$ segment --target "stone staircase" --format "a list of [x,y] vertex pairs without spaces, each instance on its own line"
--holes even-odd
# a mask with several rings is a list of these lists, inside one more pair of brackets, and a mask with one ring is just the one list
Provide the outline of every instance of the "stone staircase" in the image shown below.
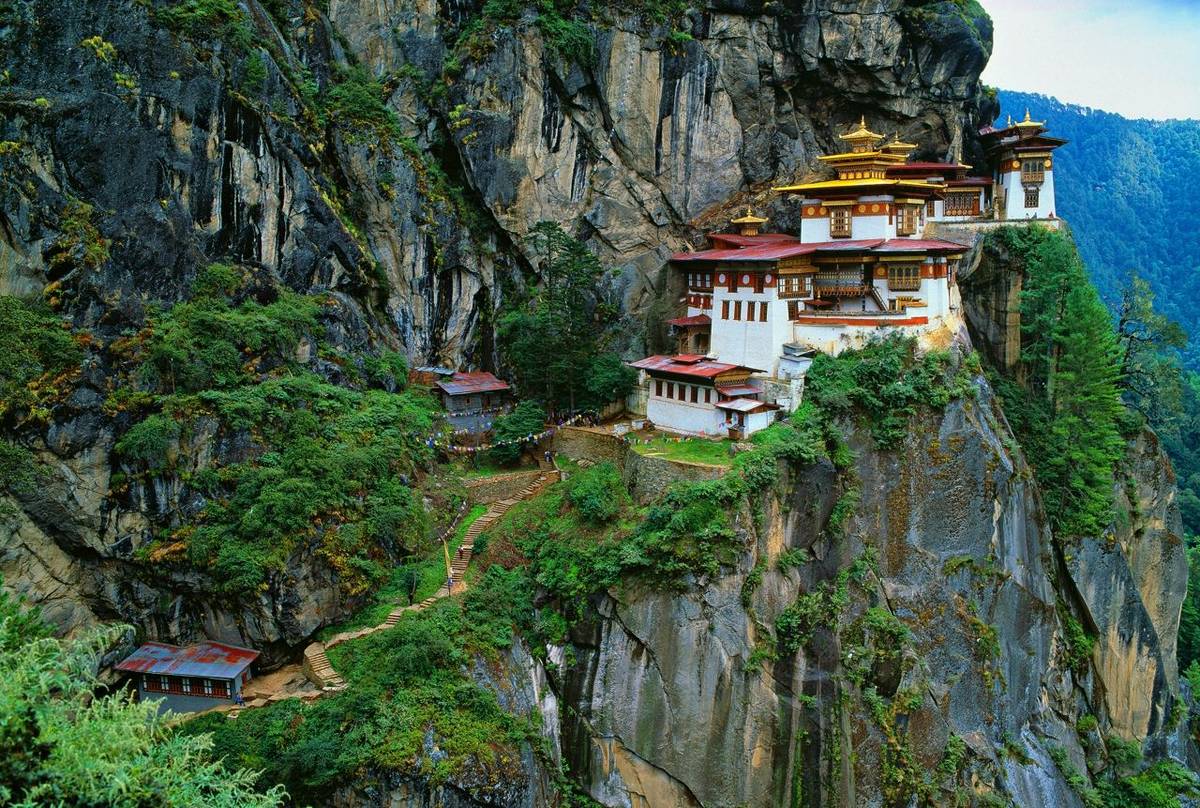
[[[424,610],[452,593],[447,584],[443,584],[435,594],[416,604],[399,607],[392,610],[381,624],[335,635],[325,643],[313,642],[304,651],[303,668],[305,675],[324,692],[337,692],[348,685],[330,664],[326,650],[344,642],[395,626],[406,612]],[[518,492],[491,504],[485,513],[473,522],[464,535],[463,541],[451,560],[451,573],[454,593],[465,591],[466,585],[464,577],[471,559],[476,539],[516,504],[537,495],[561,476],[557,470],[548,470]]]

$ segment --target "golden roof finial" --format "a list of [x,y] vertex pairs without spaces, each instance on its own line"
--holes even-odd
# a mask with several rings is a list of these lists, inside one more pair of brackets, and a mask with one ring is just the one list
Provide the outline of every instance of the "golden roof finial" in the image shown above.
[[1024,119],[1015,125],[1019,128],[1026,129],[1044,128],[1044,122],[1034,121],[1031,116],[1030,110],[1026,108]]
[[730,223],[737,224],[761,224],[769,220],[767,218],[755,216],[752,212],[751,208],[748,204],[744,216],[732,219]]

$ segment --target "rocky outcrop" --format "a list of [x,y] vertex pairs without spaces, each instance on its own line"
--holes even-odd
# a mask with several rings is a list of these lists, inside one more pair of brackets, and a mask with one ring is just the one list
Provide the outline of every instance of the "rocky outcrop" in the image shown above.
[[[661,23],[615,6],[582,16],[591,52],[569,58],[548,44],[534,10],[510,19],[482,19],[480,2],[354,2],[244,1],[241,21],[200,14],[171,23],[166,2],[17,0],[0,11],[0,47],[6,55],[0,109],[0,291],[46,300],[103,342],[144,325],[147,307],[183,300],[198,269],[213,261],[239,262],[303,292],[332,291],[339,305],[327,326],[332,343],[354,350],[399,349],[415,362],[494,367],[496,315],[532,281],[524,237],[539,219],[561,221],[620,271],[611,290],[625,305],[624,347],[633,352],[656,335],[637,323],[649,306],[668,307],[662,261],[728,205],[754,197],[785,225],[788,209],[760,194],[772,181],[810,174],[845,124],[865,113],[873,126],[923,144],[928,155],[949,155],[989,110],[977,80],[990,48],[990,24],[943,3],[914,10],[900,0],[824,0],[795,9],[757,3],[710,2]],[[132,508],[115,501],[109,478],[120,467],[109,451],[127,425],[102,411],[109,368],[93,367],[72,406],[56,411],[47,429],[19,438],[40,451],[55,482],[38,503],[20,503],[4,522],[2,568],[7,582],[45,605],[65,628],[114,617],[136,623],[151,636],[182,641],[199,633],[286,652],[347,609],[330,572],[313,554],[299,553],[278,587],[251,605],[211,599],[204,577],[144,578],[128,562],[150,514],[172,505],[178,486],[131,492]],[[352,78],[381,96],[387,111],[336,108],[333,89]],[[198,440],[185,464],[200,469],[213,447]]]

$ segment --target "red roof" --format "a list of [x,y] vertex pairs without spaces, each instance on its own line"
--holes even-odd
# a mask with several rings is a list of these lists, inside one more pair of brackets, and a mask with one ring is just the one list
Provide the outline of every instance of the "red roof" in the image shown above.
[[801,242],[793,236],[789,241],[778,240],[774,243],[738,249],[713,249],[688,253],[678,253],[672,256],[672,262],[715,261],[774,262],[786,258],[817,253],[872,252],[890,253],[899,251],[956,252],[966,249],[965,245],[939,240],[927,240],[906,238],[851,240],[847,239],[823,242]]
[[694,315],[667,320],[667,324],[679,327],[711,325],[711,316],[704,314]]
[[969,166],[958,163],[928,162],[912,162],[888,167],[887,172],[888,176],[899,175],[915,175],[924,177],[956,175],[968,170]]
[[645,370],[652,375],[658,373],[701,378],[710,380],[723,373],[738,370],[758,372],[755,368],[720,362],[695,355],[679,355],[674,357],[659,355],[654,355],[641,360],[627,363],[630,367]]
[[875,248],[872,252],[879,253],[910,252],[963,252],[967,247],[957,243],[934,239],[895,238],[887,240]]
[[785,241],[795,239],[792,235],[781,233],[769,233],[750,236],[738,234],[720,233],[713,233],[708,235],[711,242],[721,242],[726,245],[738,247],[745,247],[766,244],[778,241]]
[[259,651],[215,642],[204,642],[184,647],[155,642],[146,642],[132,654],[113,667],[118,670],[134,673],[144,673],[229,679],[237,678],[259,655]]
[[951,187],[970,186],[988,187],[992,184],[992,180],[985,177],[966,177],[966,178],[955,180],[948,180],[946,184]]
[[449,381],[440,381],[435,384],[446,393],[452,396],[478,393],[506,391],[510,390],[509,385],[499,379],[489,372],[456,372]]

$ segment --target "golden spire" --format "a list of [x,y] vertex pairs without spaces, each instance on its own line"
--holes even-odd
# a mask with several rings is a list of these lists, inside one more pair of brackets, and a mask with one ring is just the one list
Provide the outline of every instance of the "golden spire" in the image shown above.
[[1026,108],[1024,120],[1015,125],[1019,128],[1044,128],[1045,122],[1033,121],[1031,115],[1029,108]]
[[841,140],[851,144],[852,152],[862,152],[871,151],[885,136],[871,131],[867,127],[864,114],[859,121],[858,128],[840,136]]
[[744,215],[731,220],[731,224],[738,226],[739,231],[741,235],[748,236],[758,235],[761,225],[765,223],[768,219],[756,216],[752,213],[751,209],[748,205]]

